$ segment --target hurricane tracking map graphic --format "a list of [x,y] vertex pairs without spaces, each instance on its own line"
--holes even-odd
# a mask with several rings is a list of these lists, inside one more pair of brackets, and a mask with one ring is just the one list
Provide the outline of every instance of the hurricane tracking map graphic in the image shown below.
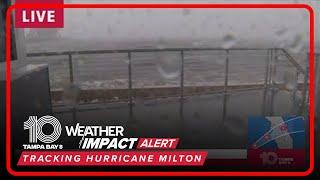
[[248,129],[249,130],[248,137],[248,148],[253,149],[301,149],[305,148],[305,124],[306,122],[302,116],[271,116],[269,117],[255,117],[249,118]]

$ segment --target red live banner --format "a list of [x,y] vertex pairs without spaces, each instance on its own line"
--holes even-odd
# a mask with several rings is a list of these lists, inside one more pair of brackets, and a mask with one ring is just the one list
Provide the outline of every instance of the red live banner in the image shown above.
[[[63,28],[64,26],[64,9],[62,8],[19,8],[15,9],[15,27],[18,28]],[[63,4],[65,0],[16,0],[15,3],[16,4]]]
[[23,151],[18,162],[18,166],[202,166],[204,163],[207,156],[207,151],[179,151],[181,150],[173,151],[134,151]]

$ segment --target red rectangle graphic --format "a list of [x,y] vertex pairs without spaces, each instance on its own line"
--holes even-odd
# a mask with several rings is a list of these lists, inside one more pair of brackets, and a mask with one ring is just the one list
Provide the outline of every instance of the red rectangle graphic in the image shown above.
[[[63,28],[64,26],[64,9],[60,8],[31,8],[23,9],[25,8],[20,8],[15,11],[15,27],[18,28]],[[65,0],[16,0],[15,4],[63,4]]]
[[[6,96],[6,162],[6,166],[9,173],[15,176],[308,176],[314,169],[314,131],[311,130],[314,129],[314,67],[314,42],[314,11],[309,5],[303,4],[70,4],[32,5],[13,5],[8,9],[6,19]],[[305,9],[309,14],[309,29],[310,33],[309,42],[310,51],[309,62],[310,65],[309,78],[310,85],[309,90],[310,94],[309,97],[310,101],[309,118],[309,127],[310,131],[309,142],[310,146],[309,151],[310,156],[309,167],[306,171],[298,172],[226,172],[228,171],[220,172],[91,172],[54,172],[50,171],[50,172],[15,171],[11,166],[11,119],[11,94],[11,64],[10,66],[11,58],[11,23],[11,13],[14,9],[16,11],[20,9],[33,9],[36,8],[57,8],[61,9],[68,8],[214,8],[229,8],[252,9],[267,8],[271,9],[276,8],[281,9]]]

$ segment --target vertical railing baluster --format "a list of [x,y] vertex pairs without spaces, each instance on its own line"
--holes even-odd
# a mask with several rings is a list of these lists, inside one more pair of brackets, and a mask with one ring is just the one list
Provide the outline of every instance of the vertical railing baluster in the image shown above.
[[[69,85],[70,87],[73,86],[74,82],[73,68],[73,64],[72,55],[71,53],[68,53],[68,57],[69,69],[69,81],[70,85]],[[72,117],[73,123],[76,123],[76,118],[77,120],[76,113],[77,115],[76,111],[76,107],[74,105],[72,108]]]
[[294,114],[298,113],[298,109],[299,105],[297,102],[297,97],[296,99],[298,88],[299,90],[299,84],[298,82],[300,73],[298,69],[296,68],[295,67],[296,72],[295,81],[296,81],[296,85],[293,90],[292,97],[293,105],[292,114]]
[[224,123],[226,119],[227,109],[228,92],[228,87],[229,71],[229,50],[226,50],[226,54],[225,69],[225,77],[224,88],[224,92],[223,109],[223,122],[221,123]]
[[179,111],[180,119],[179,125],[177,129],[179,135],[181,140],[180,140],[182,145],[183,144],[185,135],[184,137],[185,128],[183,111],[184,105],[184,52],[182,49],[180,52],[181,59],[180,63],[180,107]]
[[131,122],[132,122],[133,116],[133,105],[132,88],[132,66],[131,57],[131,53],[129,50],[128,55],[128,87],[129,109],[129,117]]
[[275,49],[271,49],[270,59],[271,61],[271,66],[270,70],[271,74],[269,78],[269,82],[271,86],[271,95],[270,110],[270,114],[268,115],[273,116],[274,114],[274,99],[276,88],[275,78],[276,74],[276,51]]
[[179,110],[180,118],[180,133],[179,133],[181,138],[183,139],[184,135],[183,136],[184,128],[184,113],[183,115],[184,111],[184,51],[182,51],[184,50],[180,51],[181,58],[180,71],[180,112]]
[[184,94],[184,51],[182,50],[180,54],[181,54],[181,60],[180,73],[180,77],[181,75],[180,80],[180,99],[183,100]]
[[[309,75],[308,77],[309,69],[308,64],[310,63],[306,63],[306,67],[304,71],[304,78],[303,91],[302,95],[303,95],[301,104],[299,110],[299,115],[303,115],[304,109],[307,105],[305,104],[308,102],[307,99],[307,93],[308,85],[308,81]],[[308,52],[307,57],[307,58],[305,62],[308,62],[310,54]]]
[[68,53],[68,57],[69,67],[69,78],[70,84],[73,84],[74,82],[73,69],[72,54],[70,53]]
[[267,50],[267,59],[265,63],[266,67],[265,72],[265,77],[264,88],[264,92],[262,104],[262,115],[265,116],[266,116],[267,110],[266,108],[269,107],[265,104],[269,103],[267,101],[267,97],[269,89],[269,79],[270,71],[269,73],[270,65],[270,50]]

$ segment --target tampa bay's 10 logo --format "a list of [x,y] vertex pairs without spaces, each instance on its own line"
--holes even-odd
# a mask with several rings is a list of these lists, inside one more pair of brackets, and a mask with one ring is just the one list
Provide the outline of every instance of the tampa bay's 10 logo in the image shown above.
[[[52,143],[54,142],[60,137],[61,133],[61,125],[59,121],[55,117],[51,116],[42,116],[41,118],[37,119],[37,116],[29,116],[29,119],[25,122],[24,123],[24,130],[29,130],[29,143],[37,143],[38,140],[44,143]],[[43,131],[43,126],[45,125],[48,124],[52,126],[53,128],[53,130],[51,134],[45,134]]]

